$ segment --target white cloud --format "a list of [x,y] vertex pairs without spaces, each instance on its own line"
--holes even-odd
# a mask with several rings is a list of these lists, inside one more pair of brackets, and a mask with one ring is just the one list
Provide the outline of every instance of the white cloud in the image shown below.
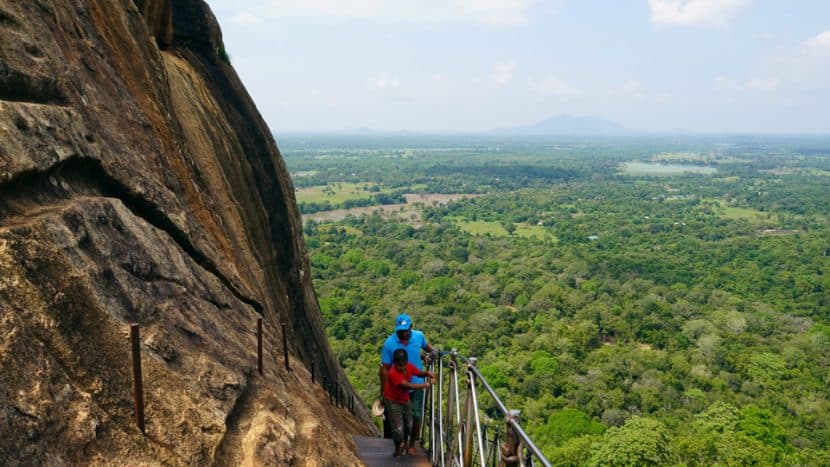
[[371,87],[382,90],[387,90],[398,89],[400,85],[400,80],[396,77],[387,72],[383,72],[376,76],[369,77],[368,81]]
[[776,90],[780,84],[780,80],[773,78],[766,78],[754,77],[746,81],[744,85],[747,89],[768,91],[771,90]]
[[[811,37],[794,46],[779,49],[761,60],[761,68],[758,75],[773,76],[779,78],[785,82],[795,84],[803,91],[810,89],[814,91],[820,89],[824,90],[828,89],[830,82],[830,30],[826,30]],[[762,82],[752,84],[764,86]]]
[[714,87],[717,89],[740,89],[740,84],[736,80],[722,76],[717,76],[719,77],[714,78]]
[[715,89],[722,90],[745,90],[772,91],[778,89],[781,83],[780,79],[776,78],[772,78],[752,77],[748,79],[743,83],[740,83],[736,80],[723,76],[719,76],[713,79]]
[[630,102],[641,103],[664,103],[669,99],[669,95],[665,93],[653,93],[645,89],[641,83],[635,79],[631,79],[622,84],[622,88],[612,93],[621,97]]
[[513,26],[522,24],[527,21],[529,11],[539,0],[269,0],[265,2],[269,16],[290,17],[317,17],[326,16],[347,19],[361,19],[385,21],[428,22],[458,22],[479,23],[494,26]]
[[503,86],[512,80],[516,65],[516,61],[508,61],[502,62],[496,64],[488,82],[495,86]]
[[236,24],[247,25],[255,25],[263,23],[262,18],[248,12],[240,12],[232,17],[231,21]]
[[817,51],[830,51],[830,30],[827,30],[809,39],[803,43],[803,47]]
[[716,27],[726,27],[728,22],[739,14],[751,4],[752,0],[649,0],[649,7],[651,11],[651,19],[654,24],[662,26]]
[[436,72],[431,75],[430,80],[431,83],[436,86],[440,86],[445,84],[449,82],[449,78],[446,73]]
[[536,92],[543,95],[563,98],[576,96],[580,93],[576,89],[572,88],[567,82],[554,76],[548,76],[538,79],[530,78],[529,83],[530,87]]

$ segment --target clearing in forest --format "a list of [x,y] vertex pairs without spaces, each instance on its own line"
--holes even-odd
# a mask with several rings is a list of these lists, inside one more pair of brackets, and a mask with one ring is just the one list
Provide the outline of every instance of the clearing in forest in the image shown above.
[[750,208],[731,206],[724,200],[709,198],[705,198],[701,200],[701,205],[707,205],[711,206],[713,210],[720,218],[730,220],[745,220],[751,223],[758,223],[767,224],[774,221],[774,214],[770,212],[765,212]]
[[359,216],[365,214],[371,214],[376,212],[385,218],[407,223],[417,227],[422,225],[422,207],[431,207],[435,205],[442,205],[452,201],[481,196],[477,194],[404,194],[407,203],[380,205],[323,211],[303,215],[303,221],[313,220],[319,222],[334,222],[343,220],[348,216]]
[[[474,235],[485,235],[489,234],[493,236],[504,237],[510,236],[510,234],[502,223],[494,221],[488,221],[478,220],[472,221],[457,217],[451,217],[447,219],[450,220],[462,230]],[[535,238],[541,240],[547,239],[548,240],[557,241],[557,238],[543,226],[537,226],[524,223],[515,223],[515,229],[514,236],[526,238]]]
[[321,185],[297,189],[295,195],[297,202],[318,203],[327,201],[334,205],[342,203],[348,200],[368,199],[375,194],[392,192],[388,189],[379,189],[375,183],[357,183],[339,182],[326,185]]

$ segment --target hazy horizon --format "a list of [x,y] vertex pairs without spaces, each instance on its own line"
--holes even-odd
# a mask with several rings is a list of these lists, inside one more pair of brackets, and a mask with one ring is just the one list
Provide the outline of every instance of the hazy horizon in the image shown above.
[[560,115],[596,117],[611,120],[636,133],[683,134],[767,134],[822,135],[830,132],[830,3],[821,1],[701,0],[574,1],[494,0],[489,2],[386,0],[258,0],[246,2],[208,0],[223,30],[226,51],[265,119],[274,133],[338,133],[359,131],[459,134],[481,133],[500,128],[526,126]]

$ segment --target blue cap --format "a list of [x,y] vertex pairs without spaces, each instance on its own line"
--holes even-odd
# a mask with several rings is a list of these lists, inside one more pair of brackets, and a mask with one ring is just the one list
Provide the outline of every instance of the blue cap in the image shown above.
[[407,314],[400,314],[395,321],[395,331],[409,330],[412,325],[412,321],[411,317]]

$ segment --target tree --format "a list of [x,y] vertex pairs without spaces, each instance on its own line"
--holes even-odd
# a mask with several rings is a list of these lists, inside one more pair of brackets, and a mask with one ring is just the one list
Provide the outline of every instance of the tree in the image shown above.
[[547,422],[535,433],[543,439],[550,440],[553,444],[558,445],[570,439],[583,435],[597,435],[602,434],[605,430],[604,426],[600,423],[593,420],[585,413],[577,409],[571,408],[566,408],[560,411],[555,412],[549,416]]
[[670,451],[671,441],[668,430],[660,421],[639,417],[632,417],[623,426],[610,428],[600,440],[592,446],[592,453],[588,463],[593,466],[625,466],[664,465],[670,462],[671,455]]

